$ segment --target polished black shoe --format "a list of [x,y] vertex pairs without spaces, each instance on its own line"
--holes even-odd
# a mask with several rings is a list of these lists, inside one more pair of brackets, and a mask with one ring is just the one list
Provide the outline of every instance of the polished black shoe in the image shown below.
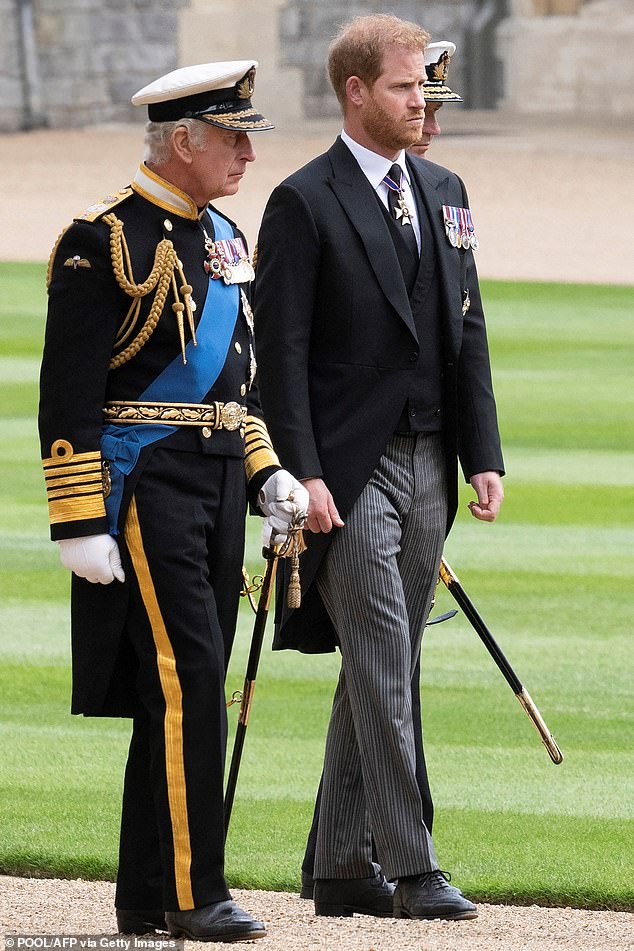
[[308,899],[312,900],[314,896],[314,880],[311,874],[302,870],[301,875],[301,882],[300,899]]
[[116,916],[118,933],[128,935],[143,935],[156,933],[158,931],[164,932],[167,930],[164,913],[161,909],[155,910],[132,910],[116,909]]
[[373,877],[360,879],[314,879],[314,886],[315,915],[345,917],[356,913],[381,917],[393,917],[393,897],[395,886],[387,881],[380,872]]
[[165,919],[170,936],[188,938],[192,940],[226,942],[245,941],[263,937],[267,934],[264,924],[254,919],[231,899],[213,903],[203,907],[186,911],[166,912]]
[[449,884],[447,877],[442,871],[437,870],[420,875],[400,879],[396,888],[393,901],[395,918],[426,919],[445,919],[456,920],[477,918],[477,907],[465,898],[457,888]]

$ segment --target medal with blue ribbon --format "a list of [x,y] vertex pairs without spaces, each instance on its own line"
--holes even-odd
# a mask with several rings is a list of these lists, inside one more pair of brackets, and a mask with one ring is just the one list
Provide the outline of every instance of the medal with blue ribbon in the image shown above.
[[225,284],[231,284],[248,283],[254,279],[255,273],[245,247],[243,239],[238,237],[211,239],[201,222],[205,238],[205,246],[207,254],[207,258],[204,263],[205,270],[213,280],[217,280],[222,278]]
[[475,230],[470,209],[456,206],[442,205],[445,230],[448,239],[452,247],[477,250],[479,243]]
[[411,213],[405,202],[403,190],[400,182],[397,182],[387,173],[382,181],[396,200],[389,203],[390,210],[392,211],[397,221],[400,220],[402,226],[411,225]]

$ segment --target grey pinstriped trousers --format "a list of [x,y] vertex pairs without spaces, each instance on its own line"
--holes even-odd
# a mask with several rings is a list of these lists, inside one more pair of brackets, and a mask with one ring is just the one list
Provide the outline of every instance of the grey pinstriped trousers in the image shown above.
[[423,821],[421,796],[415,778],[415,756],[410,684],[437,577],[446,528],[447,504],[445,461],[441,434],[394,435],[370,480],[330,544],[317,579],[318,588],[340,640],[342,667],[334,699],[326,743],[322,797],[316,847],[315,878],[365,878],[376,873],[372,861],[372,834],[381,868],[388,878],[397,878],[439,868],[432,841]]

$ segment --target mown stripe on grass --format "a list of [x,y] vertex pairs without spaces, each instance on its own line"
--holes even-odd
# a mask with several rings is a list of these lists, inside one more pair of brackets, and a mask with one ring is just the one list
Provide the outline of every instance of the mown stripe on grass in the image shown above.
[[460,574],[460,563],[476,563],[480,570],[488,568],[500,576],[500,569],[513,571],[524,570],[534,573],[556,574],[563,569],[568,575],[597,577],[601,575],[631,577],[634,572],[634,551],[632,547],[632,530],[626,526],[605,528],[585,525],[508,525],[502,520],[492,528],[474,521],[472,524],[464,522],[449,538],[446,547],[446,557]]
[[571,448],[564,451],[532,447],[513,446],[505,450],[504,455],[510,477],[506,480],[509,493],[513,496],[515,487],[525,482],[556,484],[566,487],[563,491],[567,491],[568,484],[595,486],[626,486],[631,487],[634,481],[634,452],[623,449],[610,451]]

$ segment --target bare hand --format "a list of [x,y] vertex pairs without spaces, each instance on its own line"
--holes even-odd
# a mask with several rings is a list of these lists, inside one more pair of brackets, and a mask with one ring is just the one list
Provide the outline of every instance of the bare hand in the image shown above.
[[319,478],[310,478],[312,479],[301,480],[309,495],[308,513],[305,527],[310,531],[316,533],[322,532],[329,533],[333,527],[342,527],[344,523],[340,517],[331,494],[323,480]]
[[495,521],[500,510],[504,497],[504,492],[500,475],[494,471],[486,471],[472,476],[470,482],[477,494],[479,500],[469,502],[468,506],[473,516],[477,519],[490,522]]

